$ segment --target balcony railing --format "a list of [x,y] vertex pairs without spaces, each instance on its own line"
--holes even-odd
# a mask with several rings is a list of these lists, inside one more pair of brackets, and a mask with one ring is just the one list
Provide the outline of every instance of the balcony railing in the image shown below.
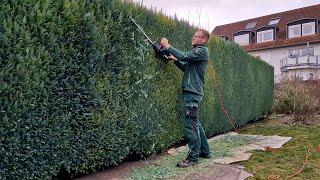
[[290,69],[308,68],[320,68],[320,57],[319,55],[317,56],[309,56],[293,57],[289,57],[285,58],[280,61],[280,67],[281,71],[286,71]]

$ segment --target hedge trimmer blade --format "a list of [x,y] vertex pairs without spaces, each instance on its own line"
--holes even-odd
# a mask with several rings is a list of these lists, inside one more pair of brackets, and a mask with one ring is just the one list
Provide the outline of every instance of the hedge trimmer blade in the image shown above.
[[154,45],[153,41],[151,40],[140,25],[136,23],[136,22],[130,15],[129,17],[130,19],[133,23],[138,29],[145,37],[145,39],[146,37],[145,42],[148,42],[152,45]]

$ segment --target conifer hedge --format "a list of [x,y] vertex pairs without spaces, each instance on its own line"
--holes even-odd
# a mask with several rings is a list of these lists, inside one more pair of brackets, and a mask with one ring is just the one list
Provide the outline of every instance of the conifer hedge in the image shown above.
[[[195,29],[184,22],[173,19],[132,4],[123,4],[116,0],[2,0],[0,6],[0,164],[0,179],[50,179],[64,170],[73,175],[90,173],[109,166],[115,165],[127,156],[134,155],[143,156],[163,150],[183,139],[183,132],[180,120],[182,116],[180,93],[181,72],[171,63],[164,62],[154,56],[152,49],[148,46],[127,17],[131,15],[141,24],[152,38],[164,36],[171,40],[173,45],[183,50],[190,50],[190,40]],[[217,103],[214,84],[218,85],[222,95],[224,104],[235,119],[237,126],[256,119],[269,112],[272,104],[273,84],[273,70],[271,66],[246,54],[236,45],[213,38],[210,44],[211,61],[206,79],[206,95],[202,105],[201,118],[209,135],[223,132],[231,128]]]

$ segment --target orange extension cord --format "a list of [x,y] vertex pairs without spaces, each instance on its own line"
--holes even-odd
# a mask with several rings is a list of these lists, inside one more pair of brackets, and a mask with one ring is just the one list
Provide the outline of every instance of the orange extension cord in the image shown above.
[[[309,143],[307,153],[305,159],[305,160],[302,167],[294,173],[291,175],[290,175],[284,179],[288,180],[294,177],[303,172],[304,169],[308,162],[308,159],[311,154],[312,154],[311,151],[311,146]],[[275,177],[271,175],[268,178],[268,180],[273,180],[280,179],[278,180],[282,179],[278,176]]]
[[287,180],[299,174],[303,171],[305,167],[308,162],[308,158],[311,154],[311,146],[309,143],[308,148],[307,155],[306,155],[304,164],[303,164],[302,168],[301,168],[293,174],[287,177],[286,180]]
[[[214,65],[209,65],[208,71],[210,76],[213,77],[212,83],[217,94],[217,98],[222,110],[226,116],[230,125],[233,127],[234,131],[236,131],[236,129],[234,121],[232,117],[229,113],[227,109],[225,107],[222,98],[221,92],[219,88],[218,87],[216,79],[216,72],[213,66]],[[311,145],[308,145],[308,149],[306,157],[302,167],[297,171],[291,175],[284,179],[286,179],[286,180],[290,179],[295,176],[296,176],[301,173],[304,169],[307,163],[308,163],[308,159],[311,154]],[[273,149],[269,147],[265,147],[265,150],[268,151],[273,151]],[[269,175],[268,180],[272,180],[276,179],[272,176],[270,176]],[[318,148],[318,152],[320,152],[320,145],[318,145],[317,150]],[[280,177],[277,178],[280,179]]]

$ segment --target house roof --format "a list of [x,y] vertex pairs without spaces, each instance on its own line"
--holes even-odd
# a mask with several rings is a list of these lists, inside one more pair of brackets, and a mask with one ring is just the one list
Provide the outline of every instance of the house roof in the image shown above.
[[264,42],[260,43],[252,43],[248,45],[244,45],[243,48],[247,51],[253,51],[263,49],[267,49],[279,47],[288,46],[299,44],[303,44],[309,42],[311,43],[316,42],[320,42],[319,26],[317,22],[317,29],[316,34],[312,35],[304,36],[293,38],[288,39],[286,31],[287,31],[287,24],[294,21],[302,19],[316,19],[320,20],[320,4],[316,5],[287,11],[273,14],[246,20],[228,24],[219,26],[216,26],[212,33],[216,36],[225,36],[229,39],[233,39],[233,34],[237,32],[245,30],[246,24],[253,22],[257,22],[256,26],[251,30],[255,31],[263,27],[268,26],[269,21],[276,18],[280,18],[280,22],[277,26],[279,30],[275,41]]

